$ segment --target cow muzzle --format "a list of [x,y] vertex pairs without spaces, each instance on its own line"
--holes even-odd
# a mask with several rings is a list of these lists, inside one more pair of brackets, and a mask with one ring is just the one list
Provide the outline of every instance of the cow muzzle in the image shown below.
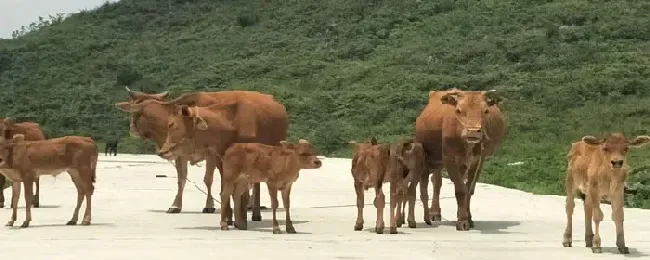
[[465,128],[462,133],[461,136],[467,143],[471,144],[475,144],[481,142],[483,135],[481,128],[470,128],[472,129]]
[[612,168],[617,169],[618,169],[622,168],[624,161],[622,160],[611,160]]

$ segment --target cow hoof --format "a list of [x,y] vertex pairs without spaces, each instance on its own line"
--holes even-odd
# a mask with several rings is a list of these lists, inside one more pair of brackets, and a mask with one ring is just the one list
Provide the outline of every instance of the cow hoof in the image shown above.
[[282,234],[281,230],[278,228],[274,228],[273,230],[273,234]]
[[593,239],[594,235],[592,234],[590,235],[585,235],[585,247],[593,247]]
[[433,217],[433,221],[441,221],[442,220],[441,215],[434,215]]
[[252,217],[252,221],[261,221],[262,219],[261,215],[258,216],[254,215]]
[[202,212],[203,213],[215,213],[216,209],[214,208],[204,208]]
[[240,230],[247,230],[247,223],[238,224],[236,223],[235,222],[234,227]]
[[363,229],[363,223],[356,223],[354,227],[354,229],[355,231],[359,231]]
[[77,223],[77,221],[71,221],[73,220],[69,221],[65,224],[68,225],[76,225]]
[[376,233],[379,234],[383,234],[383,232],[384,228],[382,227],[376,227],[375,230]]
[[41,205],[37,202],[33,203],[33,205],[34,208],[39,208],[40,206]]
[[629,254],[630,252],[628,247],[618,247],[618,251],[622,254]]
[[228,231],[229,230],[228,226],[221,226],[220,230],[221,229],[223,231]]
[[389,231],[391,235],[392,234],[396,234],[398,233],[397,231],[397,227],[391,227]]
[[10,227],[14,225],[14,221],[8,221],[6,225],[4,226]]
[[429,219],[425,219],[424,221],[427,225],[431,226],[429,225],[432,225],[432,221]]
[[30,227],[29,226],[29,222],[28,221],[24,221],[22,225],[19,227],[24,228]]
[[165,213],[172,214],[176,214],[181,212],[181,208],[171,207],[167,210],[167,212]]
[[402,227],[402,224],[404,223],[398,222],[396,223],[397,227]]
[[0,208],[4,208],[4,202],[3,202],[1,203],[0,204]]
[[290,226],[286,227],[286,232],[290,234],[295,234],[297,233],[294,227],[293,226]]
[[231,226],[235,225],[234,224],[233,220],[228,220],[226,221],[227,225]]
[[408,227],[411,228],[416,228],[416,221],[408,221]]
[[470,228],[469,222],[467,221],[457,221],[456,224],[456,230],[459,231],[468,231]]
[[600,247],[592,247],[592,253],[594,253],[598,254],[602,253],[602,248]]
[[563,247],[572,247],[572,242],[571,242],[566,241],[562,243]]
[[469,220],[469,226],[470,228],[474,228],[475,227],[474,222],[475,221]]
[[82,221],[81,225],[82,225],[86,226],[91,224],[91,222],[89,221]]

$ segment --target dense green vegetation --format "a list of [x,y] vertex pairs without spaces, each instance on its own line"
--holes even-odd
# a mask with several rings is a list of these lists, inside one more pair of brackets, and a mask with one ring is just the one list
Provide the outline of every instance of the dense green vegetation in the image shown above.
[[[508,94],[504,108],[509,121],[509,136],[499,153],[487,163],[481,181],[543,194],[562,194],[567,152],[571,142],[586,134],[601,135],[608,131],[622,131],[629,135],[648,134],[650,126],[650,2],[642,0],[623,1],[535,0],[437,0],[382,1],[378,0],[225,1],[199,0],[123,0],[63,19],[44,21],[16,34],[16,39],[0,41],[0,107],[4,115],[40,122],[49,136],[76,134],[93,136],[99,140],[114,135],[121,136],[121,152],[153,152],[152,144],[128,136],[128,116],[112,105],[127,98],[123,85],[148,92],[171,91],[173,96],[199,90],[250,89],[270,93],[287,106],[292,121],[291,138],[304,137],[313,140],[321,151],[330,156],[349,156],[348,140],[363,140],[375,135],[383,142],[413,135],[414,121],[427,101],[428,91],[456,87],[471,90],[499,89]],[[627,202],[629,206],[650,208],[650,149],[643,148],[632,151],[630,164],[636,167],[631,179],[642,184],[638,194]],[[507,165],[518,161],[525,162],[520,165]]]

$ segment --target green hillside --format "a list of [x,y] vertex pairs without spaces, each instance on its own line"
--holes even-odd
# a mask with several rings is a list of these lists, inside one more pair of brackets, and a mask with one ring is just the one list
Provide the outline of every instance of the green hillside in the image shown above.
[[[377,0],[224,1],[202,0],[123,0],[63,19],[45,21],[17,34],[17,39],[0,41],[0,108],[4,115],[40,122],[48,136],[88,135],[101,140],[111,135],[122,136],[121,152],[153,152],[153,144],[128,137],[128,114],[117,110],[113,103],[126,100],[124,85],[148,92],[171,91],[173,96],[200,90],[250,89],[272,94],[287,107],[291,120],[291,139],[302,137],[312,139],[320,151],[330,156],[349,156],[348,140],[365,140],[375,134],[381,142],[413,135],[414,121],[427,101],[428,91],[457,87],[469,90],[500,89],[508,94],[504,109],[509,121],[509,137],[497,155],[488,161],[481,181],[543,194],[562,194],[567,152],[571,142],[586,134],[601,135],[608,131],[624,131],[627,135],[648,134],[650,127],[650,1],[510,0],[438,0],[381,1]],[[650,208],[650,169],[650,148],[640,148],[631,153],[631,165],[641,169],[632,174],[632,181],[644,183],[635,197],[628,200],[630,206]],[[525,164],[507,166],[520,160]]]

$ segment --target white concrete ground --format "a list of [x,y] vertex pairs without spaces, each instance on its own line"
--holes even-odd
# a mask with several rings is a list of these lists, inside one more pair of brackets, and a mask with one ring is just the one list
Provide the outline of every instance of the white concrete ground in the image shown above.
[[[33,221],[28,229],[0,227],[0,256],[4,259],[126,259],[181,259],[185,257],[207,259],[232,259],[237,256],[246,259],[410,259],[483,259],[596,259],[622,257],[616,253],[614,228],[608,204],[603,207],[606,218],[601,225],[604,253],[596,256],[584,245],[583,235],[584,227],[582,203],[577,203],[574,218],[574,248],[563,248],[561,244],[565,221],[564,198],[559,196],[539,196],[486,184],[479,184],[472,205],[477,229],[467,232],[456,232],[452,221],[437,226],[427,226],[423,223],[421,204],[418,199],[416,210],[417,229],[410,229],[405,225],[399,229],[400,234],[388,235],[388,227],[383,235],[373,233],[375,209],[372,205],[373,190],[366,192],[365,231],[353,231],[356,213],[354,191],[350,173],[350,160],[327,158],[321,170],[304,170],[294,188],[291,200],[294,224],[299,234],[271,234],[271,210],[263,210],[263,222],[249,222],[249,230],[220,231],[218,227],[219,214],[201,214],[206,196],[191,183],[187,184],[184,197],[183,212],[179,214],[165,214],[176,192],[176,174],[172,165],[155,156],[121,155],[105,158],[102,154],[98,167],[96,190],[93,203],[93,224],[89,226],[64,226],[71,216],[76,199],[75,189],[68,175],[41,178],[41,208],[33,209]],[[637,209],[625,209],[626,241],[632,252],[628,257],[650,258],[650,211]],[[445,179],[441,201],[444,219],[454,221],[456,209],[452,185]],[[202,180],[204,168],[190,167],[189,179],[205,190]],[[0,210],[0,222],[10,219],[11,211],[7,208]],[[21,197],[17,226],[24,220],[24,203]],[[267,190],[262,188],[262,204],[270,207]],[[216,173],[213,193],[219,195],[219,179]],[[283,230],[284,211],[280,209],[278,216]],[[166,174],[167,178],[155,178],[156,174]],[[385,219],[388,226],[388,208],[385,209]],[[10,197],[10,188],[4,192]]]

